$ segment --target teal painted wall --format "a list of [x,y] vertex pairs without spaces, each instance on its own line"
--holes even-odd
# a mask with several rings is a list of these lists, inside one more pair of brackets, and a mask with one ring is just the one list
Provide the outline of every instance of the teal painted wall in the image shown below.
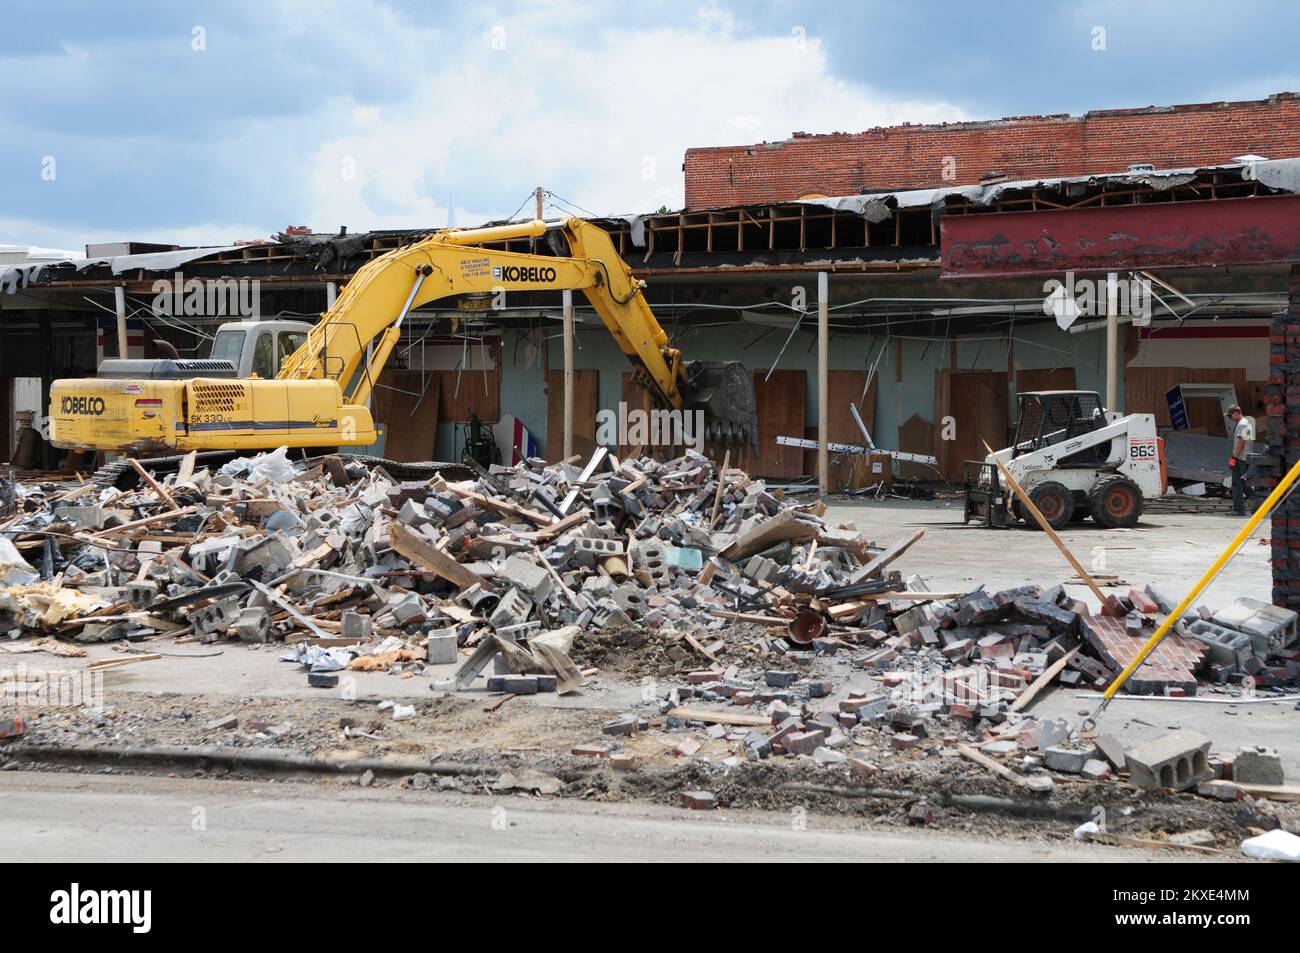
[[[891,337],[877,367],[877,396],[874,437],[878,447],[897,447],[898,427],[916,413],[928,420],[933,417],[935,372],[949,363],[949,347],[947,341],[902,338],[902,382],[895,382],[895,342]],[[1105,331],[1073,335],[1062,332],[1053,325],[1040,322],[1014,329],[1016,365],[1027,370],[1074,366],[1077,387],[1105,393]],[[545,449],[547,414],[544,367],[539,345],[541,332],[505,332],[502,340],[501,411],[518,417]],[[673,341],[690,359],[738,360],[757,371],[767,371],[776,359],[790,331],[747,325],[691,329],[675,334]],[[575,367],[599,369],[599,407],[614,410],[621,399],[622,375],[631,366],[602,326],[580,325],[576,338]],[[957,339],[957,369],[1007,370],[1007,337],[990,334]],[[817,408],[816,379],[816,337],[800,330],[790,341],[777,367],[807,372],[806,424],[815,427]],[[830,368],[841,370],[865,370],[880,352],[884,336],[843,334],[830,338]],[[438,457],[458,460],[462,442],[458,425],[441,424],[438,437]],[[547,329],[550,369],[560,370],[564,362],[559,322]],[[846,408],[831,408],[831,414],[847,413]],[[1014,414],[1014,405],[1008,407],[1009,418]]]

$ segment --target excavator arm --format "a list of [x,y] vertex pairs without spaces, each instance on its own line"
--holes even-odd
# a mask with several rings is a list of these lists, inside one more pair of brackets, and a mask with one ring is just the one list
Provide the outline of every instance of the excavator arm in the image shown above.
[[[443,231],[377,258],[360,269],[299,350],[284,362],[278,376],[281,380],[333,379],[339,383],[345,405],[363,404],[397,341],[408,312],[426,303],[457,294],[581,290],[624,354],[641,369],[661,408],[704,410],[708,435],[717,442],[754,442],[756,435],[753,388],[748,373],[739,364],[702,362],[685,365],[644,298],[642,282],[635,278],[603,229],[573,217],[551,223],[535,221],[476,229]],[[568,245],[569,256],[542,256],[488,248],[483,245],[517,238],[540,237],[557,230]]]

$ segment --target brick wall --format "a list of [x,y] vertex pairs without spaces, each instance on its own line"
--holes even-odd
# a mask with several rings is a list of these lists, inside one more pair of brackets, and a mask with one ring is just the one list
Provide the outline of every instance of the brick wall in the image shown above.
[[[1133,162],[1149,162],[1160,168],[1221,164],[1248,152],[1279,159],[1300,156],[1300,93],[1278,93],[1265,100],[1096,111],[1077,117],[1065,115],[1016,117],[984,122],[882,127],[861,132],[812,135],[797,133],[786,142],[688,149],[684,160],[686,204],[689,209],[796,199],[807,194],[848,195],[862,190],[928,188],[975,183],[992,171],[1009,175],[1013,180],[1124,171]],[[944,179],[945,157],[952,157],[953,178]]]
[[[1270,338],[1270,376],[1265,398],[1269,429],[1267,440],[1271,451],[1278,458],[1278,464],[1262,482],[1265,490],[1271,492],[1300,456],[1300,265],[1292,265],[1290,277],[1289,309],[1273,319]],[[1300,611],[1300,490],[1278,503],[1271,516],[1271,561],[1273,581],[1273,604]]]

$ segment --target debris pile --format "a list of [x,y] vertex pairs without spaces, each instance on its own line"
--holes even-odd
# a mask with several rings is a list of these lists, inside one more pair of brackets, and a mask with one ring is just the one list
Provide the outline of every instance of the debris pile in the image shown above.
[[[905,728],[937,712],[966,727],[1004,723],[1016,700],[1050,682],[1101,690],[1130,662],[1172,602],[1151,588],[1114,600],[1097,616],[1063,588],[1028,585],[999,592],[937,593],[888,567],[923,536],[922,530],[882,548],[852,526],[830,524],[823,504],[794,505],[756,479],[692,451],[671,461],[617,460],[600,448],[583,467],[531,459],[512,468],[456,467],[416,482],[397,479],[380,462],[336,456],[292,463],[283,449],[196,470],[192,456],[161,480],[135,460],[139,488],[17,486],[13,514],[0,528],[0,632],[53,634],[77,642],[135,641],[159,635],[202,641],[289,642],[286,658],[304,664],[314,685],[330,687],[342,669],[417,674],[432,666],[459,665],[452,678],[442,672],[434,687],[468,689],[488,671],[488,689],[518,694],[578,689],[586,677],[572,658],[593,633],[632,633],[620,641],[627,652],[651,641],[667,649],[650,676],[693,675],[680,696],[766,706],[831,695],[834,685],[808,673],[813,656],[844,656],[887,689],[908,687],[910,702],[891,706],[890,722]],[[1257,687],[1283,686],[1300,676],[1295,612],[1240,599],[1217,614],[1204,610],[1182,621],[1125,686],[1138,693],[1195,694],[1198,678]]]
[[56,484],[18,486],[15,513],[2,528],[0,631],[49,634],[84,642],[144,639],[159,633],[199,641],[290,642],[293,657],[317,675],[348,667],[407,672],[458,661],[471,650],[453,682],[465,688],[495,659],[497,688],[572,691],[584,678],[568,657],[580,632],[630,627],[687,632],[714,640],[754,606],[814,607],[794,637],[808,643],[827,627],[827,601],[884,591],[902,581],[882,571],[907,545],[881,552],[859,531],[826,525],[823,505],[793,506],[738,470],[725,471],[693,451],[673,461],[615,461],[602,449],[582,468],[530,460],[514,468],[479,469],[472,479],[401,481],[379,467],[338,456],[292,464],[283,449],[209,470],[185,466],[159,479],[134,460],[141,486],[124,491],[85,484],[69,490]]
[[[854,627],[785,650],[783,667],[748,673],[736,664],[690,672],[657,697],[658,718],[630,713],[605,725],[606,740],[579,745],[572,754],[619,758],[619,739],[656,727],[676,737],[674,754],[693,755],[707,745],[724,765],[779,756],[809,756],[818,765],[837,766],[864,781],[881,771],[880,759],[907,753],[961,756],[1030,791],[1051,791],[1053,774],[1073,775],[1096,781],[1118,779],[1122,771],[1138,787],[1185,789],[1204,781],[1232,781],[1231,758],[1209,758],[1210,740],[1188,732],[1176,733],[1146,749],[1127,752],[1112,738],[1076,734],[1068,720],[1034,718],[1024,712],[1048,683],[1104,690],[1143,646],[1165,614],[1166,600],[1152,589],[1112,600],[1114,615],[1095,615],[1058,587],[1025,586],[994,593],[979,590],[942,603],[914,577],[912,591],[881,594],[858,612]],[[1221,687],[1240,696],[1256,690],[1240,667],[1203,660],[1216,649],[1202,642],[1202,634],[1169,635],[1126,683],[1134,692],[1174,697],[1195,694],[1197,670],[1227,681],[1247,679],[1243,687]],[[1255,643],[1263,656],[1294,642],[1296,614],[1270,607],[1262,621],[1259,607],[1241,599],[1213,618],[1235,625],[1247,653]],[[844,656],[844,687],[816,672],[816,655]],[[1277,669],[1295,679],[1294,659]],[[908,602],[919,595],[936,601]],[[1242,787],[1227,788],[1239,798]]]
[[[882,547],[856,527],[834,523],[821,503],[798,505],[744,473],[689,451],[675,460],[617,459],[600,449],[582,466],[531,459],[512,467],[449,466],[413,481],[382,461],[334,455],[293,463],[283,449],[205,469],[189,458],[166,475],[130,460],[142,482],[132,489],[50,483],[15,486],[12,515],[0,521],[0,637],[39,636],[50,645],[153,640],[278,644],[279,657],[302,666],[308,686],[333,689],[344,671],[427,677],[438,690],[484,689],[505,697],[576,692],[600,674],[640,684],[639,702],[629,692],[562,742],[573,762],[627,769],[651,751],[694,770],[681,802],[703,810],[726,798],[705,788],[733,769],[780,771],[782,765],[820,770],[840,784],[876,785],[899,767],[943,763],[999,779],[1037,795],[1060,789],[1063,777],[1197,792],[1226,800],[1266,795],[1284,784],[1276,751],[1214,752],[1209,739],[1185,730],[1127,749],[1111,736],[1077,732],[1068,721],[1028,713],[1047,685],[1100,691],[1111,684],[1176,606],[1153,587],[1107,597],[1096,611],[1058,585],[944,593],[891,567],[924,536],[919,530]],[[1279,691],[1300,678],[1296,612],[1242,599],[1219,611],[1189,613],[1124,685],[1129,692],[1176,697],[1209,690],[1226,700]],[[394,722],[418,718],[419,706],[390,700],[380,706]],[[908,823],[931,823],[935,804],[912,803]],[[158,654],[90,663],[118,665]]]

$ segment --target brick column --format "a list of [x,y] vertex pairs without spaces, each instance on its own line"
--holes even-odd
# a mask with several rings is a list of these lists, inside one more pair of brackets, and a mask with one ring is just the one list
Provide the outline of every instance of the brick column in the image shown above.
[[[1300,456],[1300,265],[1292,265],[1289,283],[1289,305],[1287,311],[1274,318],[1270,333],[1270,376],[1265,397],[1269,427],[1268,444],[1279,464],[1271,468],[1263,483],[1271,490]],[[1272,601],[1276,605],[1300,612],[1300,490],[1296,490],[1272,513],[1271,560],[1273,582]]]

